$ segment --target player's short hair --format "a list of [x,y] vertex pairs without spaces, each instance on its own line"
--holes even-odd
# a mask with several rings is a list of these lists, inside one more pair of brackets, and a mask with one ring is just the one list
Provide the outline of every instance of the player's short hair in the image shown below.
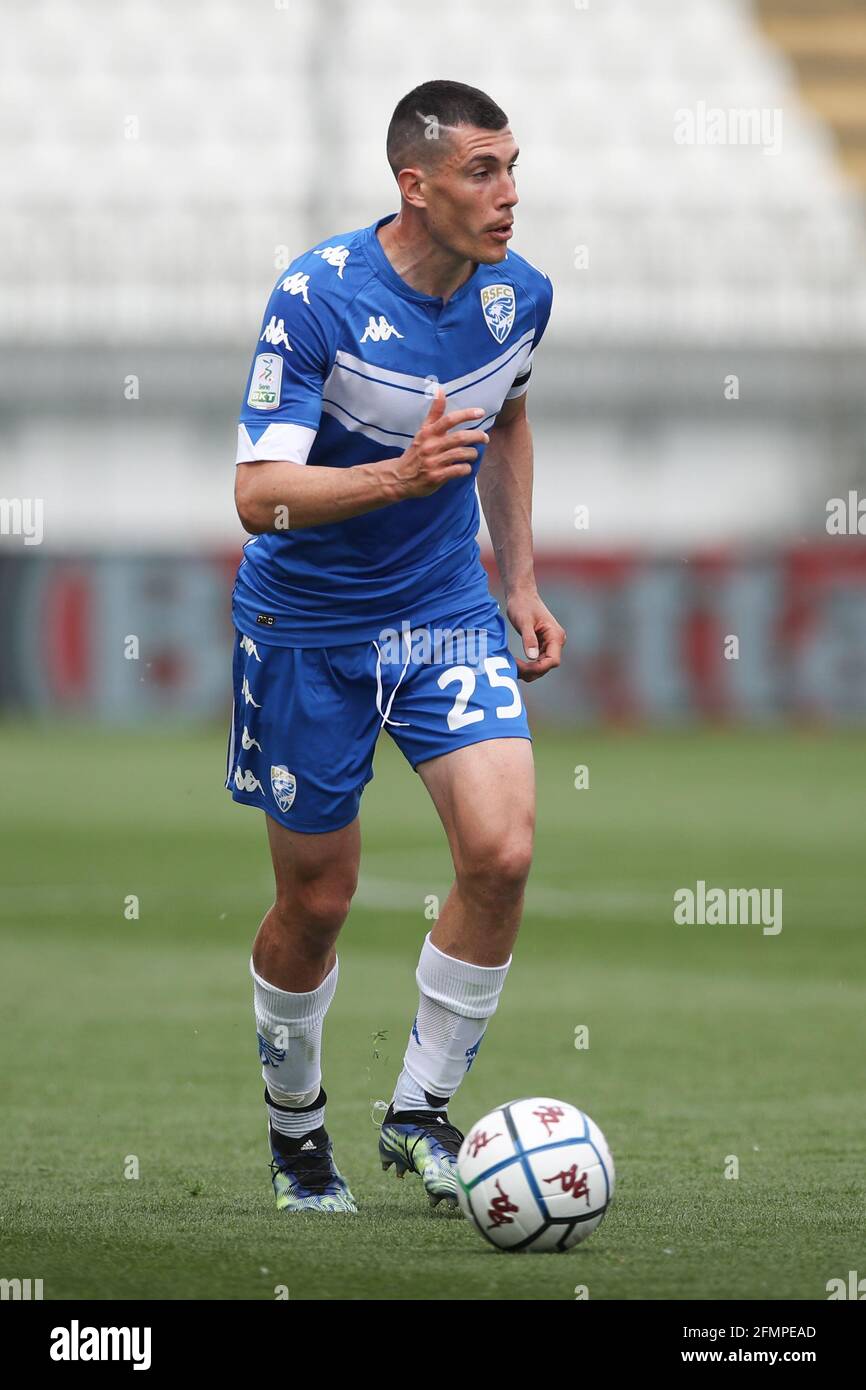
[[402,168],[418,165],[428,169],[435,166],[447,145],[447,138],[439,138],[446,127],[467,125],[498,131],[508,126],[508,117],[492,99],[480,90],[460,82],[447,80],[432,80],[419,85],[402,98],[396,107],[389,124],[386,140],[386,151],[389,164],[396,178]]

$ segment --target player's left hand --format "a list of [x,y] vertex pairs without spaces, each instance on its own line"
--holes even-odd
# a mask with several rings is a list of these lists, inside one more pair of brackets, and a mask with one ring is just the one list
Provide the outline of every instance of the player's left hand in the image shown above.
[[528,595],[514,595],[507,601],[506,610],[509,620],[522,639],[527,661],[515,657],[519,678],[528,682],[534,681],[552,669],[560,665],[562,649],[567,639],[566,633],[536,592]]

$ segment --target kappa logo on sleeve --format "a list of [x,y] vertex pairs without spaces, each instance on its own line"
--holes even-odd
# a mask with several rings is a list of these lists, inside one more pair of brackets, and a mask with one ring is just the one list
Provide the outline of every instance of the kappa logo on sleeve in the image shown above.
[[283,362],[279,354],[265,353],[256,356],[247,402],[250,407],[264,411],[277,409],[280,404],[282,370]]
[[272,315],[261,335],[260,340],[276,346],[284,346],[287,351],[292,351],[283,319]]
[[309,305],[308,287],[309,285],[309,275],[296,272],[288,276],[282,281],[281,286],[282,290],[293,295],[302,294],[304,304]]
[[337,268],[338,278],[342,279],[345,266],[351,251],[343,245],[335,245],[314,250],[313,254],[321,257],[328,264]]

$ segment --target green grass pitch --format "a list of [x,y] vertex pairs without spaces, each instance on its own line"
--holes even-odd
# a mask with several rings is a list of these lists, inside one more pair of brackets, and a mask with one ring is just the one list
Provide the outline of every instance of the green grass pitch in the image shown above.
[[[856,733],[537,734],[539,812],[536,857],[521,937],[497,1016],[450,1112],[462,1129],[503,1099],[548,1093],[580,1105],[603,1127],[618,1165],[617,1194],[604,1223],[585,1245],[565,1255],[500,1255],[456,1213],[428,1209],[417,1178],[398,1182],[379,1168],[372,1103],[389,1099],[415,1008],[414,966],[425,931],[424,896],[447,893],[451,872],[443,835],[420,781],[383,736],[362,810],[363,881],[339,945],[341,980],[325,1029],[324,1078],[337,1160],[361,1206],[357,1217],[281,1217],[273,1203],[247,959],[271,886],[262,815],[234,804],[222,787],[224,731],[131,734],[9,724],[0,729],[4,790],[0,820],[2,968],[2,1276],[43,1278],[45,1298],[273,1299],[280,1284],[292,1299],[572,1299],[583,1284],[592,1299],[826,1299],[826,1281],[863,1267],[864,1138],[863,736]],[[758,926],[674,926],[673,891],[702,879],[709,885],[783,889],[783,931],[766,937]],[[590,789],[573,789],[575,764],[589,765]],[[139,897],[139,920],[125,919],[124,900]],[[589,1027],[589,1049],[574,1048],[577,1026]],[[739,1179],[724,1178],[728,1155],[739,1158]],[[140,1176],[124,1176],[133,1155]]]

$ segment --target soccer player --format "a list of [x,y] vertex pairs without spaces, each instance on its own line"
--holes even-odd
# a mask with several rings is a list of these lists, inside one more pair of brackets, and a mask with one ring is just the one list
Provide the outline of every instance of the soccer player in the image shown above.
[[[326,1131],[321,1056],[323,1022],[338,982],[337,940],[355,890],[360,856],[358,808],[380,730],[385,727],[430,793],[448,838],[456,880],[419,956],[417,1009],[378,1144],[383,1167],[419,1174],[431,1202],[456,1202],[455,1161],[462,1138],[446,1109],[477,1053],[508,973],[532,854],[535,795],[530,733],[517,679],[535,680],[559,664],[565,633],[538,595],[534,577],[531,528],[532,444],[525,406],[532,359],[548,321],[553,291],[546,276],[508,248],[517,197],[514,172],[518,151],[505,114],[486,94],[458,82],[431,80],[401,99],[388,126],[387,156],[400,190],[400,211],[361,229],[330,237],[296,259],[280,277],[265,311],[240,419],[235,498],[248,540],[234,586],[234,703],[226,783],[236,801],[264,809],[277,891],[254,942],[250,963],[277,1207],[284,1210],[357,1211]],[[476,479],[505,591],[507,616],[522,640],[526,660],[514,658],[479,556]]]

